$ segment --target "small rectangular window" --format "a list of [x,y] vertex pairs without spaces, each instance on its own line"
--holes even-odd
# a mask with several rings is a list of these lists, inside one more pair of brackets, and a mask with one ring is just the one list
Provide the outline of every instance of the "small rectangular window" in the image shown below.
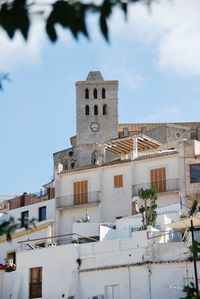
[[29,298],[41,298],[42,296],[42,267],[37,267],[35,268],[31,268],[30,271],[30,276],[29,293]]
[[42,206],[44,207],[40,207],[39,210],[38,221],[42,221],[46,220],[46,206]]
[[12,260],[14,265],[15,263],[16,265],[16,251],[11,251],[7,253],[7,260]]
[[193,183],[200,182],[200,164],[192,164],[194,165],[190,165],[190,182]]
[[114,188],[119,188],[123,187],[123,175],[118,175],[114,176]]
[[21,227],[22,227],[26,226],[29,219],[29,211],[25,211],[21,213]]

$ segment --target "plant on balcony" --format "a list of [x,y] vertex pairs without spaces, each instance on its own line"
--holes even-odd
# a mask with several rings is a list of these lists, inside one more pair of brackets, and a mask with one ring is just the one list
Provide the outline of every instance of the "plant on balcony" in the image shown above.
[[186,297],[182,297],[179,299],[200,299],[200,294],[198,293],[197,292],[195,286],[193,282],[189,282],[191,283],[188,285],[184,286],[182,291],[187,294],[184,296]]
[[157,190],[152,188],[148,189],[144,189],[142,188],[138,190],[139,197],[142,199],[143,203],[143,204],[139,210],[142,215],[142,219],[143,229],[147,229],[147,226],[152,225],[150,226],[155,226],[157,217],[157,211],[156,213],[157,203],[156,205],[157,197]]

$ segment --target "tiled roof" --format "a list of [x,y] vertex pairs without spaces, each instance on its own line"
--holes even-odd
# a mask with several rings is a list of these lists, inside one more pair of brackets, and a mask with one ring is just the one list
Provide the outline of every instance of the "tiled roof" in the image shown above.
[[136,161],[146,160],[151,159],[168,156],[177,155],[178,153],[179,152],[175,150],[173,151],[167,152],[153,153],[138,157],[133,160],[128,159],[120,160],[114,160],[106,163],[100,166],[96,165],[92,165],[84,167],[72,169],[64,170],[57,174],[72,173],[79,172],[83,171],[90,170],[98,168],[122,164],[124,164]]

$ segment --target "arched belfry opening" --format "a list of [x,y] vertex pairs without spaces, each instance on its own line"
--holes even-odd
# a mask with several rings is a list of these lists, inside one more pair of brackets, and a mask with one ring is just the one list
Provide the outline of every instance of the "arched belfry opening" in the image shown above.
[[102,90],[102,98],[105,99],[106,97],[106,91],[104,87]]
[[97,90],[98,89],[94,88],[93,93],[94,99],[97,99],[98,95]]
[[96,104],[94,107],[94,115],[98,115],[98,106]]
[[85,99],[89,99],[89,89],[87,87],[85,90]]
[[89,115],[90,114],[90,110],[89,105],[86,105],[85,108],[85,115]]
[[99,155],[97,150],[96,150],[92,153],[91,158],[91,165],[97,165],[98,163],[98,155]]
[[107,109],[108,111],[108,109],[106,104],[104,104],[103,107],[103,115],[109,114],[108,113]]

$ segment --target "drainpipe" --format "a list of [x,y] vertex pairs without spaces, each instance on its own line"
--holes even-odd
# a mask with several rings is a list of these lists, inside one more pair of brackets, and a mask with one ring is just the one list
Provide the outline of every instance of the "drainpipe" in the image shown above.
[[[197,294],[199,294],[198,278],[197,272],[197,268],[196,257],[194,253],[193,254],[193,258],[194,268],[195,278],[195,282]],[[193,247],[194,245],[194,230],[193,221],[191,218],[191,228],[192,242]]]
[[132,299],[132,296],[131,289],[132,291],[131,280],[130,267],[131,266],[128,266],[129,280],[129,299]]
[[150,267],[148,267],[148,276],[149,290],[149,299],[152,299],[151,292],[151,281],[152,269],[151,271]]

